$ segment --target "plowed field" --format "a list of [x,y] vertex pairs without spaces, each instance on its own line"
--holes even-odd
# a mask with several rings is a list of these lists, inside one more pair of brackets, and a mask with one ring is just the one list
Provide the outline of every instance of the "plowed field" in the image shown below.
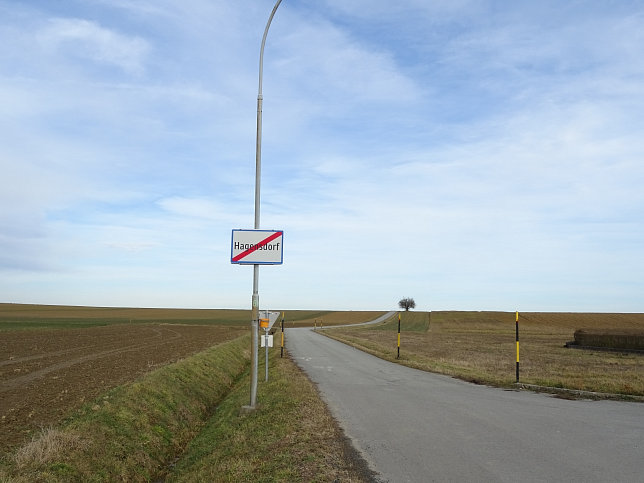
[[75,329],[13,330],[0,332],[0,452],[4,452],[27,440],[41,428],[53,425],[74,409],[96,398],[111,388],[133,380],[156,368],[193,354],[213,345],[246,333],[246,328],[198,325],[144,324],[119,324],[99,327]]

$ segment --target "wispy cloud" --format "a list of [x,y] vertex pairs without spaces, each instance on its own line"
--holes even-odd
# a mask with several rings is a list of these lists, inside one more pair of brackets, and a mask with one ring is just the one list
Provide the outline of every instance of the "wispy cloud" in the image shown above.
[[84,63],[97,64],[104,64],[118,68],[129,74],[139,75],[143,73],[145,69],[144,65],[149,49],[149,43],[139,37],[130,37],[106,28],[92,21],[75,18],[54,18],[49,20],[47,24],[36,36],[44,49],[51,49],[62,58],[71,60],[75,58]]
[[[643,143],[644,65],[640,52],[644,34],[644,11],[636,5],[534,3],[454,2],[330,0],[323,2],[282,2],[269,34],[264,67],[264,105],[261,225],[285,230],[285,265],[262,269],[262,304],[291,308],[389,308],[403,295],[415,296],[420,308],[575,310],[641,310],[641,241],[644,237]],[[0,289],[7,301],[98,304],[248,307],[249,270],[229,264],[230,229],[252,227],[253,214],[256,106],[259,42],[273,2],[141,1],[103,0],[82,6],[0,1],[0,115],[2,187],[0,194]]]

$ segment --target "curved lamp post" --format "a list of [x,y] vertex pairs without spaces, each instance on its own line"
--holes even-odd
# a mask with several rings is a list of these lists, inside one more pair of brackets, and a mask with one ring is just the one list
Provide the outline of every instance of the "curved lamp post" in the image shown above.
[[[261,174],[261,150],[262,128],[262,105],[263,101],[262,90],[263,68],[263,57],[265,44],[269,28],[276,11],[282,0],[277,0],[271,13],[265,28],[260,49],[259,68],[259,84],[257,102],[257,119],[256,152],[255,203],[254,229],[260,229],[260,196]],[[251,383],[250,408],[254,409],[256,404],[258,369],[258,340],[259,318],[259,295],[258,291],[259,277],[259,265],[254,263],[253,270],[253,286],[251,320],[251,330],[252,334],[251,341]]]

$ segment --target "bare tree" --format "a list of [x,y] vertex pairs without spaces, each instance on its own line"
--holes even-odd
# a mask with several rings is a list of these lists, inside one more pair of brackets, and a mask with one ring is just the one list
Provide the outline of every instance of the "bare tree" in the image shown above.
[[416,304],[413,298],[405,297],[399,301],[399,307],[404,310],[407,311],[411,308],[415,308]]

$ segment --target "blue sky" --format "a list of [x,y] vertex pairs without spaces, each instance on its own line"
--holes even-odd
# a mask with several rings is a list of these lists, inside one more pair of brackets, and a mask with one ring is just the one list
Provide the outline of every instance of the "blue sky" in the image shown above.
[[[644,1],[573,1],[282,0],[268,35],[264,63],[261,229],[284,229],[284,265],[260,268],[260,306],[275,309],[395,309],[400,297],[414,297],[418,309],[643,312],[644,304]],[[231,229],[253,227],[256,113],[259,46],[274,1],[164,0],[0,1],[0,167],[0,302],[119,306],[251,308],[252,268],[230,264]]]

